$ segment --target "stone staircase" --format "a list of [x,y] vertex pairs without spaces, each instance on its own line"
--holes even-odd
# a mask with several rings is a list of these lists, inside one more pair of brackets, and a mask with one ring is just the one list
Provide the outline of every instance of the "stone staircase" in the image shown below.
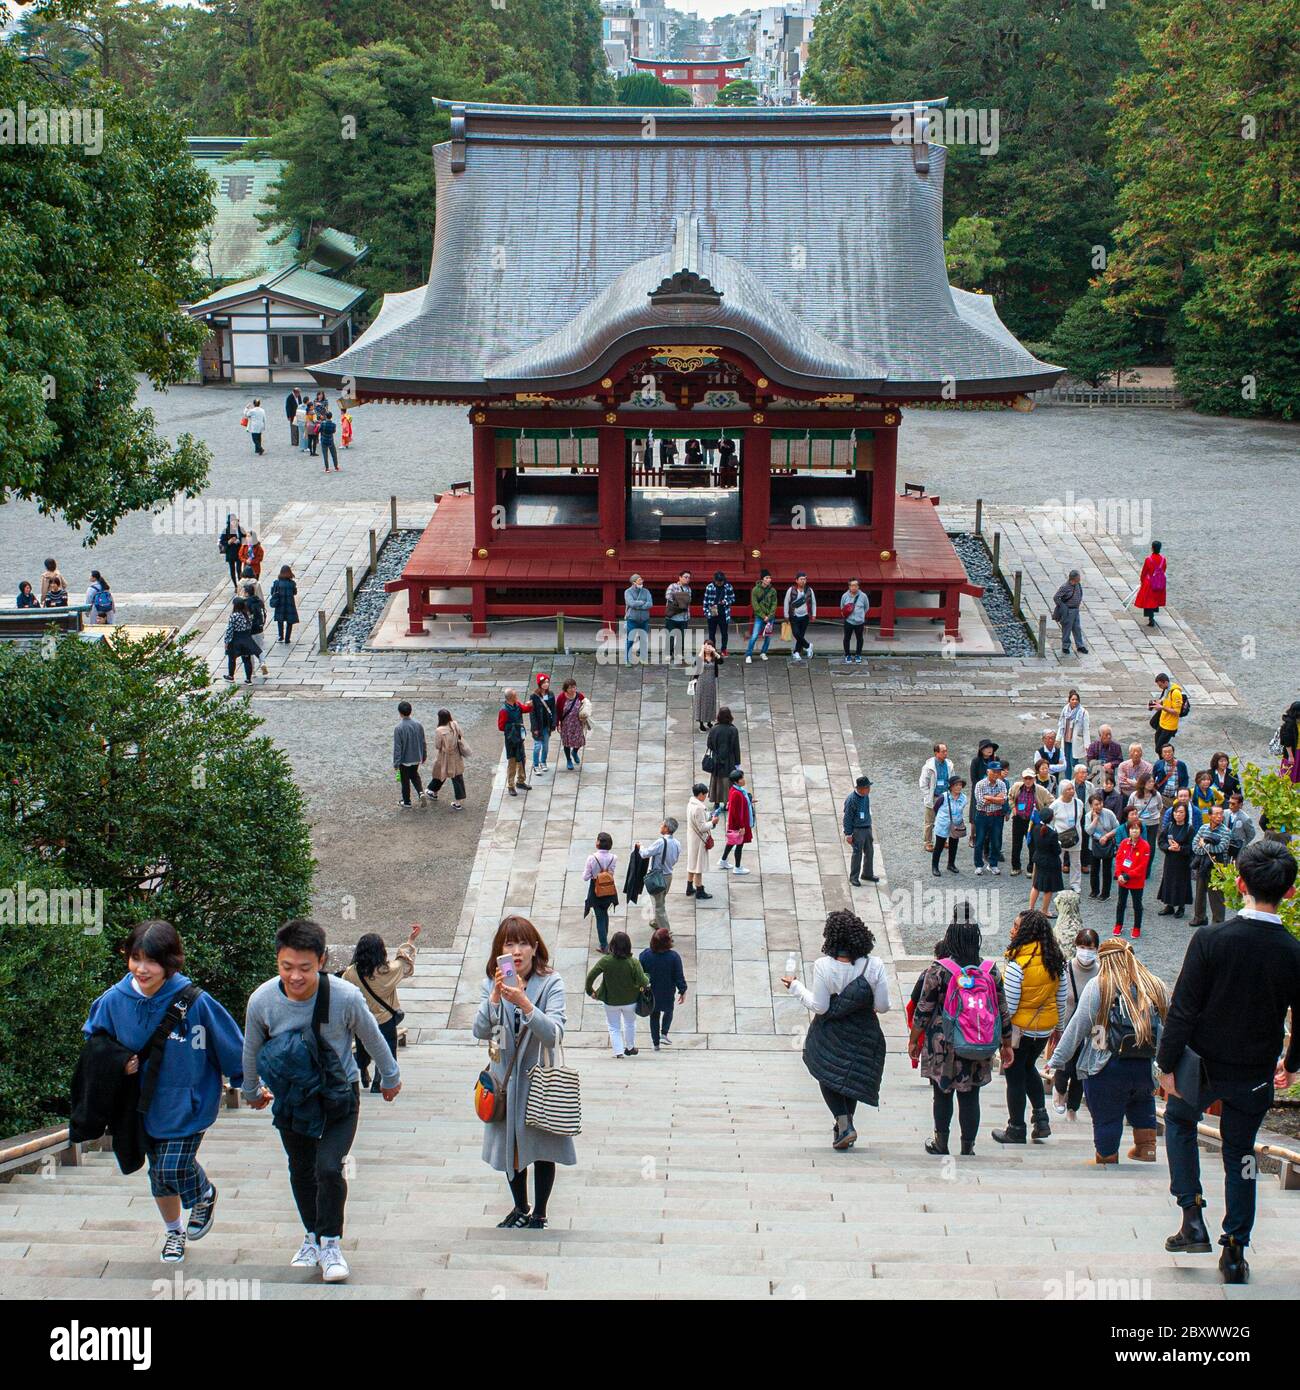
[[[890,1052],[880,1110],[859,1109],[859,1146],[846,1154],[830,1149],[830,1117],[790,1040],[757,1051],[677,1047],[655,1055],[644,1038],[640,1056],[616,1063],[604,1049],[574,1046],[568,1054],[583,1076],[585,1125],[576,1168],[560,1170],[545,1232],[502,1232],[494,1226],[511,1204],[503,1178],[484,1166],[469,1091],[484,1052],[455,1040],[412,1046],[403,1051],[404,1092],[393,1105],[364,1095],[344,1243],[353,1270],[349,1284],[325,1287],[316,1272],[287,1266],[300,1240],[283,1154],[266,1112],[223,1111],[201,1154],[221,1193],[216,1224],[179,1267],[159,1263],[160,1225],[143,1173],[123,1178],[108,1153],[91,1153],[84,1165],[18,1175],[0,1186],[0,1298],[318,1297],[793,1298],[1300,1298],[1300,1200],[1263,1178],[1251,1285],[1227,1290],[1217,1280],[1216,1255],[1171,1257],[1162,1239],[1177,1226],[1164,1163],[1092,1169],[1091,1125],[1060,1122],[1047,1143],[1002,1151],[987,1135],[1004,1117],[1000,1077],[984,1090],[984,1127],[974,1158],[931,1158],[920,1147],[929,1130],[929,1091],[899,1051]],[[1204,1154],[1212,1229],[1221,1213],[1220,1159]]]

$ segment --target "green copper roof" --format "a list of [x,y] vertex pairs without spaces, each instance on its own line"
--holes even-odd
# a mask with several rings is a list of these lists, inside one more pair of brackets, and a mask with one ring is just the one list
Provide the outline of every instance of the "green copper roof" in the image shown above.
[[240,301],[264,295],[299,302],[316,309],[337,313],[345,311],[365,295],[364,290],[302,267],[287,266],[268,275],[249,278],[224,287],[190,307],[189,313],[195,316],[214,311]]
[[[258,216],[269,211],[271,189],[280,177],[281,162],[270,158],[248,159],[236,157],[247,140],[243,137],[193,137],[187,142],[195,162],[212,177],[217,187],[213,198],[215,213],[206,241],[194,262],[204,275],[219,283],[268,274],[295,262],[299,249],[298,233],[274,226],[263,228]],[[366,248],[350,236],[329,228],[323,233],[313,263],[326,270],[345,270],[365,255]]]

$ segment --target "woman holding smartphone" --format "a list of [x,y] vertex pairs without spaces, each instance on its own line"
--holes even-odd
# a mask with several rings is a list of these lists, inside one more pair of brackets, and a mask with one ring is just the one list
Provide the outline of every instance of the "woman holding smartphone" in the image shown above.
[[[504,1090],[505,1113],[502,1122],[485,1124],[482,1157],[492,1168],[505,1174],[515,1203],[498,1227],[541,1229],[547,1226],[547,1209],[556,1174],[556,1164],[574,1165],[577,1158],[572,1138],[554,1135],[525,1124],[531,1071],[562,1039],[566,1022],[564,982],[551,965],[547,948],[535,926],[527,918],[512,915],[503,919],[494,938],[487,962],[479,1010],[473,1025],[473,1036],[494,1043],[493,1071],[498,1079],[507,1078]],[[530,1209],[528,1197],[528,1167],[534,1168],[534,1201]]]

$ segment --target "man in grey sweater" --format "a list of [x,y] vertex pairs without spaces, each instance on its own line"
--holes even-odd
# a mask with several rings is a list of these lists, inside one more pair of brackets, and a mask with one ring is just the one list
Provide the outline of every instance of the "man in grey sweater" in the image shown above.
[[640,660],[644,662],[648,656],[648,636],[653,600],[649,589],[645,587],[639,574],[632,574],[624,596],[625,606],[625,664],[631,664],[634,641],[641,651]]
[[[325,1282],[342,1282],[350,1272],[340,1248],[347,1189],[342,1166],[355,1137],[359,1111],[359,1070],[353,1054],[353,1038],[359,1038],[378,1069],[384,1101],[392,1102],[401,1089],[399,1068],[360,989],[333,976],[328,981],[328,1012],[320,1027],[320,1041],[336,1057],[338,1069],[351,1088],[350,1103],[344,1110],[327,1108],[319,1136],[294,1130],[290,1113],[276,1114],[276,1125],[289,1161],[290,1183],[306,1235],[291,1264],[296,1267],[320,1267]],[[310,1031],[327,950],[325,931],[316,922],[303,918],[286,921],[276,933],[277,976],[257,988],[249,999],[245,1022],[242,1096],[254,1110],[263,1108],[274,1098],[259,1077],[259,1055],[266,1042],[284,1033]]]
[[411,786],[415,788],[417,804],[425,807],[426,803],[418,768],[427,759],[427,746],[423,725],[411,718],[413,708],[409,702],[403,701],[398,706],[400,719],[394,730],[393,741],[393,764],[399,773],[401,785],[401,806],[410,810],[412,804],[410,798]]

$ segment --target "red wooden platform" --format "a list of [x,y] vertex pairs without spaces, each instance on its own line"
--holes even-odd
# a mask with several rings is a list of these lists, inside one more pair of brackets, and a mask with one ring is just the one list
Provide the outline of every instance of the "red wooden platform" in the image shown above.
[[[739,543],[679,542],[623,542],[612,556],[592,555],[594,528],[562,528],[548,537],[546,528],[514,528],[502,542],[512,550],[529,541],[544,553],[532,556],[493,553],[480,557],[474,545],[474,498],[464,494],[444,494],[400,578],[386,584],[387,591],[409,590],[410,634],[424,633],[424,618],[439,614],[469,616],[477,632],[485,631],[488,618],[565,615],[596,618],[614,626],[622,615],[622,596],[632,572],[639,573],[658,599],[653,614],[662,617],[662,591],[685,569],[691,569],[697,604],[715,570],[722,569],[738,594],[734,616],[749,616],[749,591],[765,567],[782,594],[798,570],[805,570],[820,599],[822,616],[832,617],[849,578],[856,576],[871,600],[870,621],[879,621],[881,638],[892,638],[897,617],[943,619],[946,634],[957,639],[960,594],[979,596],[984,590],[970,582],[937,514],[937,498],[896,497],[895,547],[887,561],[861,537],[843,531],[774,529],[755,557]],[[937,595],[935,605],[899,606],[899,592]],[[469,590],[469,598],[446,593],[431,601],[431,590]],[[565,553],[572,539],[586,554]]]

